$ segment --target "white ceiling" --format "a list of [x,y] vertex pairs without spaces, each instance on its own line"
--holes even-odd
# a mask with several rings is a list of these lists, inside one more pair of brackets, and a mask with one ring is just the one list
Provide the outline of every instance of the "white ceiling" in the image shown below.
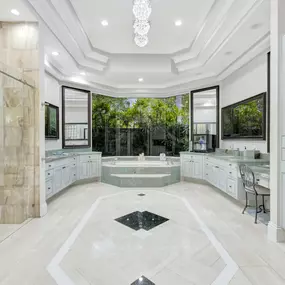
[[[0,0],[0,21],[15,21],[34,21],[36,20],[35,16],[30,10],[24,2],[25,1],[17,0]],[[13,15],[11,12],[12,9],[16,9],[20,12],[20,16]]]
[[[22,1],[26,3],[27,7],[31,8],[46,26],[41,32],[45,34],[46,70],[60,81],[89,86],[98,93],[117,96],[167,96],[189,91],[191,89],[217,84],[223,79],[261,53],[266,54],[270,47],[270,35],[269,20],[270,1],[264,0],[151,0],[152,6],[150,40],[149,45],[144,48],[137,48],[133,41],[133,29],[132,0],[8,0],[0,0],[1,7],[0,20],[16,17],[9,12],[13,8],[18,9],[23,17],[21,20],[29,21],[33,18],[28,9],[22,5]],[[173,22],[180,18],[183,22],[181,27],[176,27]],[[105,19],[109,21],[109,26],[103,27],[100,22]],[[57,51],[61,54],[57,57],[52,56],[52,51]],[[142,77],[144,82],[137,82]],[[83,70],[86,75],[80,75]]]
[[[163,54],[174,53],[182,49],[189,47],[202,26],[209,11],[215,0],[202,0],[203,4],[196,0],[162,0],[152,1],[152,13],[150,17],[151,27],[149,35],[149,44],[144,48],[140,48],[136,46],[133,40],[133,30],[132,26],[134,20],[132,12],[132,8],[133,0],[85,0],[83,5],[82,0],[71,0],[73,7],[86,33],[94,47],[112,53],[126,53],[131,54],[135,53],[154,54]],[[183,21],[183,25],[179,27],[174,26],[174,22],[179,19]],[[104,27],[100,24],[102,20],[106,20],[110,23],[108,27]]]

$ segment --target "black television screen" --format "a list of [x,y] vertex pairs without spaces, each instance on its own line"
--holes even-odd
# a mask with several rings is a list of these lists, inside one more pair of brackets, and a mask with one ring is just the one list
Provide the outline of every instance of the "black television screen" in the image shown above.
[[266,140],[266,93],[263,93],[250,98],[243,101],[238,102],[232,105],[222,108],[222,139],[237,139],[241,138],[245,139],[248,138],[261,139]]

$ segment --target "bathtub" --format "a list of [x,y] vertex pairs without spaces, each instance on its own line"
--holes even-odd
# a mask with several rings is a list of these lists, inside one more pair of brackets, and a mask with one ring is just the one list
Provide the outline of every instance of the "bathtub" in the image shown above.
[[161,187],[175,183],[178,183],[180,180],[180,158],[175,158],[170,157],[165,161],[160,161],[159,157],[145,157],[145,160],[142,161],[138,160],[138,157],[109,157],[107,158],[102,158],[102,182],[120,187]]

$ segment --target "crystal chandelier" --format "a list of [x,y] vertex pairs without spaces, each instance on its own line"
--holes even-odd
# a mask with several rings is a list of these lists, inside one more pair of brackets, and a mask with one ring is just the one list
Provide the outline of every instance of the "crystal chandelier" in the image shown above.
[[135,20],[133,26],[135,35],[134,40],[137,46],[142,47],[146,46],[148,43],[148,37],[147,35],[150,29],[150,23],[148,20],[150,16],[152,11],[151,7],[150,0],[134,0],[133,5],[133,13],[135,17]]

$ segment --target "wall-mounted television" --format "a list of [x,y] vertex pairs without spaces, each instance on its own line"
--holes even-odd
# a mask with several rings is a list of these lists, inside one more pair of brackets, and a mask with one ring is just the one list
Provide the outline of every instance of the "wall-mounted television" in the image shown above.
[[266,93],[262,93],[257,95],[223,108],[222,109],[222,139],[255,139],[266,140]]

